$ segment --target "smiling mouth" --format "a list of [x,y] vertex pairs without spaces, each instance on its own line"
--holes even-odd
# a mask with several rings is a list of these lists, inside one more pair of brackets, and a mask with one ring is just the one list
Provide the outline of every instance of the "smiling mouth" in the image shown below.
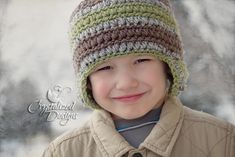
[[118,101],[125,102],[134,102],[141,98],[145,93],[139,93],[141,94],[136,94],[123,96],[117,97],[113,97],[113,99]]

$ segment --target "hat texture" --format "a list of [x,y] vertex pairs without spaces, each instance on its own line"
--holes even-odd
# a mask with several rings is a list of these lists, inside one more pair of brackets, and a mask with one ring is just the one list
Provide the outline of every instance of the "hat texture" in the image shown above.
[[78,90],[78,97],[82,103],[94,109],[100,108],[93,98],[87,87],[87,79],[92,70],[105,61],[111,58],[119,56],[131,55],[152,55],[166,63],[169,67],[173,77],[173,81],[170,87],[169,92],[170,95],[175,96],[179,95],[180,91],[184,90],[188,74],[183,58],[183,54],[184,52],[178,27],[169,0],[83,0],[77,7],[72,14],[70,20],[69,36],[73,55],[74,66],[76,75],[76,83]]

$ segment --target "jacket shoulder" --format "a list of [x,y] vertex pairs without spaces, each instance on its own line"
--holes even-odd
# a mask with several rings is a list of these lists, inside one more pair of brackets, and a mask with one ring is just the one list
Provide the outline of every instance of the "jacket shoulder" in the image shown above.
[[86,122],[86,123],[81,126],[81,127],[73,129],[73,130],[66,131],[66,132],[56,138],[53,142],[54,145],[59,145],[66,141],[77,140],[78,140],[84,136],[86,136],[90,134],[89,122]]
[[[202,111],[197,111],[189,108],[185,106],[184,107],[184,120],[193,123],[200,123],[204,125],[208,125],[209,126],[218,128],[228,130],[229,128],[234,131],[235,127],[235,126],[224,120],[209,114]],[[229,126],[231,127],[228,127]]]
[[88,121],[85,123],[80,127],[64,133],[55,139],[50,143],[48,147],[44,152],[43,157],[55,157],[53,156],[60,157],[65,157],[69,156],[72,157],[78,155],[78,151],[81,154],[94,142],[92,137],[91,132],[89,125],[89,121]]
[[191,154],[197,154],[194,156],[205,156],[222,157],[220,156],[229,157],[233,157],[235,154],[235,126],[232,124],[221,119],[206,113],[198,111],[193,110],[187,107],[184,107],[183,125],[182,125],[180,137],[178,140],[180,142],[180,146],[185,147],[183,148],[192,147],[193,145],[194,149],[189,149]]
[[197,111],[189,108],[188,107],[184,107],[184,117],[182,131],[183,134],[185,135],[189,134],[190,138],[200,139],[202,138],[206,139],[205,143],[210,143],[211,141],[211,145],[216,144],[223,143],[223,144],[228,146],[229,145],[225,142],[231,143],[234,148],[232,149],[235,149],[235,126],[232,124],[222,119],[209,114],[201,111]]

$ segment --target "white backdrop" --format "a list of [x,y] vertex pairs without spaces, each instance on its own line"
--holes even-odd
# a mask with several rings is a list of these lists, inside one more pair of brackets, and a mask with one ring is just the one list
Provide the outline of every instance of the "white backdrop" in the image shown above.
[[[38,0],[0,0],[0,98],[0,156],[9,157],[41,156],[42,152],[51,140],[63,132],[75,127],[79,127],[90,115],[90,111],[79,111],[78,119],[67,122],[69,123],[65,126],[58,125],[58,121],[48,122],[37,121],[33,115],[27,112],[27,106],[38,98],[44,98],[48,90],[57,84],[67,87],[71,87],[73,90],[71,97],[75,100],[75,83],[74,73],[72,65],[72,55],[70,51],[67,32],[69,16],[80,0],[48,0],[44,1]],[[174,0],[173,3],[176,17],[180,27],[186,52],[185,57],[190,73],[188,88],[181,96],[186,105],[196,109],[205,111],[225,119],[235,124],[234,80],[235,72],[234,68],[235,32],[235,2],[230,0]]]

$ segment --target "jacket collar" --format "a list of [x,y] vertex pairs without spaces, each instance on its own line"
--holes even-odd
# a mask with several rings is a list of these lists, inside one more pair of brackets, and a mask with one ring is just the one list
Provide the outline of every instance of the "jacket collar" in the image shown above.
[[169,97],[164,105],[161,113],[159,122],[156,124],[150,133],[144,141],[139,147],[142,148],[144,147],[160,155],[161,156],[170,156],[173,147],[179,134],[180,130],[182,126],[183,118],[183,106],[180,101],[177,97]]
[[[171,152],[176,140],[178,136],[182,125],[183,119],[183,107],[180,101],[177,97],[168,97],[162,109],[161,115],[159,121],[154,127],[143,143],[140,144],[139,149],[145,148],[150,150],[162,156],[169,156]],[[116,131],[114,123],[110,115],[107,111],[101,109],[94,111],[90,122],[90,126],[93,137],[102,153],[103,156],[112,156],[116,157],[121,156],[127,152],[135,148],[129,145],[129,143]]]
[[134,149],[120,134],[116,131],[115,126],[110,114],[107,111],[100,109],[94,111],[92,117],[91,116],[90,126],[92,135],[96,143],[99,148],[100,151],[101,149],[102,156],[105,156],[119,157],[123,155],[129,151],[129,150]]

